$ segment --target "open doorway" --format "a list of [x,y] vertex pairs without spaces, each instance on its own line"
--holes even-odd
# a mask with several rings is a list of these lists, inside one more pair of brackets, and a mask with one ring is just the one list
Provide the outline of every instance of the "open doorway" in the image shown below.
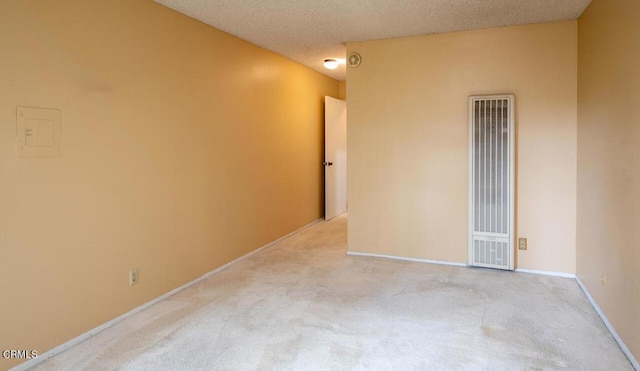
[[347,114],[346,101],[327,96],[325,98],[325,155],[323,164],[325,171],[325,220],[329,220],[347,211]]

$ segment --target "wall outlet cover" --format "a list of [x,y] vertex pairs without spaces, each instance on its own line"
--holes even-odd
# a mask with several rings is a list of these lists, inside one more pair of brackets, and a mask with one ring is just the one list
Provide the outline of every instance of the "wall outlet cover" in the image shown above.
[[129,285],[132,286],[138,283],[138,278],[139,280],[138,273],[138,269],[136,268],[132,268],[129,272]]
[[519,250],[527,250],[527,238],[519,238],[518,241],[518,246]]

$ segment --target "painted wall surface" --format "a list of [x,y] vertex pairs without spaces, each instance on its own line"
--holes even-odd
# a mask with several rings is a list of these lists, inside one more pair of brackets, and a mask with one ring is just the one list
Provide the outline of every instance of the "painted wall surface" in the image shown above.
[[339,99],[346,100],[346,81],[339,81]]
[[[36,349],[40,354],[205,273],[309,223],[323,216],[323,96],[339,96],[339,82],[147,0],[86,1],[82,0],[25,0],[0,2],[0,320],[0,349]],[[51,107],[62,111],[62,154],[61,158],[18,159],[16,155],[16,106]],[[131,267],[139,268],[139,284],[128,286],[128,272]],[[0,360],[2,370],[17,362]]]
[[[640,24],[637,17],[640,13],[640,2],[633,0],[594,0],[579,19],[578,137],[577,274],[635,358],[640,361],[640,243],[635,233],[640,225],[640,111]],[[601,283],[601,277],[606,277],[606,286]]]
[[520,268],[575,273],[576,177],[576,136],[577,22],[561,22],[347,44],[348,51],[359,52],[363,61],[358,68],[349,68],[347,72],[349,107],[348,119],[349,157],[349,250],[354,251],[462,263],[467,263],[468,135],[468,96],[478,94],[512,93],[516,98],[517,155],[517,210],[516,214],[517,236],[528,238],[529,250],[518,253],[516,266]]

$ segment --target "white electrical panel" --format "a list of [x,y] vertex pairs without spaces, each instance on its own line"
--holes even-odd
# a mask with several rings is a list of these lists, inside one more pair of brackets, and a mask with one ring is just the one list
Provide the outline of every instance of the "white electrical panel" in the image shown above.
[[43,158],[60,157],[61,153],[61,114],[60,110],[44,108],[22,107],[17,107],[17,154],[19,158]]

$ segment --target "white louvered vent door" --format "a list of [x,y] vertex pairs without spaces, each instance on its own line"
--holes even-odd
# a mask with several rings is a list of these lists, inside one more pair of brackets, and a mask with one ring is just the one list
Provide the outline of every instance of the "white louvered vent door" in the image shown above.
[[514,211],[514,98],[511,94],[495,96],[470,96],[469,131],[469,265],[514,270],[514,250],[513,239]]

